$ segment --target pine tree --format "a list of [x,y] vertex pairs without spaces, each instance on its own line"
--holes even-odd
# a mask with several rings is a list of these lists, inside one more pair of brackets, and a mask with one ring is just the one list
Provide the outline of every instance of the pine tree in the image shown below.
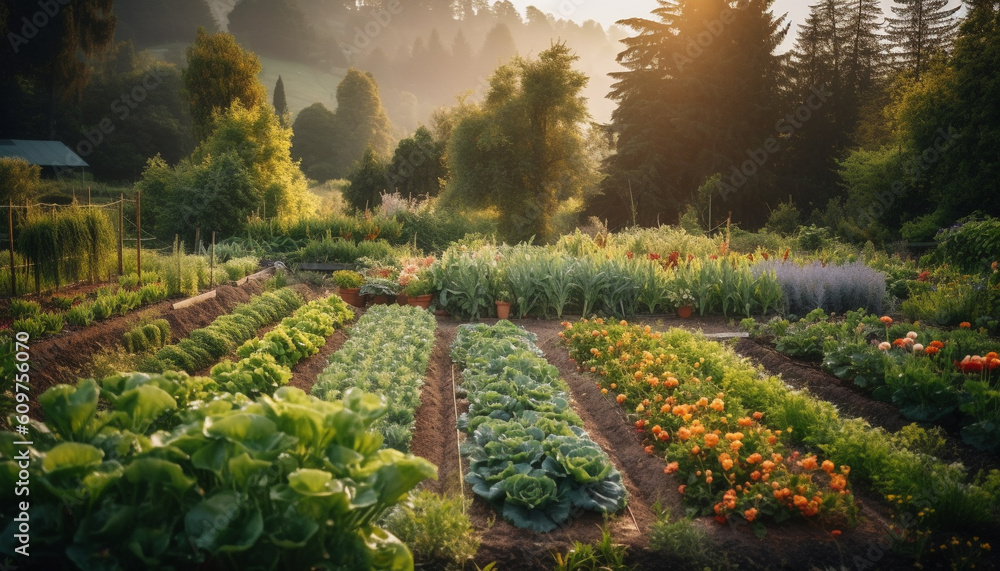
[[288,127],[289,111],[286,99],[283,81],[281,76],[279,75],[274,89],[273,98],[273,105],[275,112],[279,119],[280,124],[284,127]]
[[[758,149],[771,137],[776,137],[775,118],[787,113],[782,102],[782,57],[774,53],[787,31],[782,19],[771,14],[771,0],[756,0],[738,3],[722,0],[695,2],[660,0],[653,14],[657,19],[633,18],[622,23],[638,33],[622,41],[626,47],[617,60],[628,70],[611,74],[616,81],[609,96],[620,104],[612,116],[611,133],[617,137],[616,152],[605,163],[604,197],[591,204],[591,214],[626,213],[611,221],[614,225],[631,222],[629,212],[639,224],[675,221],[680,210],[711,175],[723,172],[728,186],[718,190],[729,203],[718,211],[731,210],[750,220],[767,214],[758,191],[768,186],[773,159],[766,151],[757,163],[747,156],[748,149]],[[739,168],[749,160],[750,175],[739,174]]]
[[949,0],[895,0],[891,9],[897,18],[889,18],[888,36],[892,45],[898,52],[898,60],[902,69],[913,72],[917,80],[929,65],[932,57],[937,53],[948,50],[953,40],[959,23],[954,15],[961,7],[948,8]]

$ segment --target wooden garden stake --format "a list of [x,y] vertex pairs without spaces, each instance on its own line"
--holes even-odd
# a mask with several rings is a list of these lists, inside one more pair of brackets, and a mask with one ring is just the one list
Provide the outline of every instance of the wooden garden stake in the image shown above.
[[138,283],[142,286],[141,263],[141,216],[140,212],[141,198],[141,190],[137,190],[136,195],[136,217],[137,235],[136,239],[137,245],[136,244],[137,254],[137,263]]
[[118,240],[118,276],[123,275],[123,247],[124,225],[123,220],[124,198],[124,193],[120,194],[119,208],[118,233],[119,233]]
[[9,236],[10,273],[10,297],[16,297],[16,285],[14,239],[13,228],[13,209],[12,200],[9,198],[8,214]]
[[211,243],[210,264],[210,289],[214,289],[214,273],[215,251],[215,236],[216,232],[212,231]]

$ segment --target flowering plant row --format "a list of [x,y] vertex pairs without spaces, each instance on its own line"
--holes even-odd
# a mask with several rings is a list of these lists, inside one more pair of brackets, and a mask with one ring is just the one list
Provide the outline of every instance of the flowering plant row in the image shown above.
[[326,298],[313,301],[302,307],[261,338],[250,339],[236,351],[241,358],[237,363],[226,359],[213,367],[210,374],[223,390],[234,393],[239,392],[249,395],[267,394],[286,384],[292,376],[291,368],[302,359],[319,351],[336,327],[352,319],[354,315],[345,302],[336,294]]
[[[774,429],[775,447],[789,441],[819,449],[835,467],[850,466],[850,480],[865,482],[879,493],[897,498],[894,507],[904,518],[937,528],[975,531],[983,525],[992,525],[998,516],[995,507],[1000,497],[1000,470],[974,479],[959,463],[947,463],[927,452],[920,443],[928,440],[926,432],[915,426],[894,434],[871,426],[861,419],[843,419],[832,405],[803,392],[790,390],[779,378],[763,376],[760,369],[720,344],[680,329],[672,329],[662,333],[639,327],[590,321],[575,324],[563,335],[578,364],[586,370],[593,366],[595,374],[607,368],[601,382],[605,389],[623,394],[622,386],[647,391],[653,386],[645,378],[611,377],[622,365],[611,366],[612,358],[595,356],[590,350],[606,351],[609,344],[602,331],[607,330],[620,361],[622,351],[630,355],[623,363],[648,359],[644,351],[653,355],[653,368],[648,369],[662,384],[674,384],[668,379],[687,379],[692,392],[705,385],[708,377],[717,388],[704,395],[711,405],[718,392],[723,392],[724,411],[736,412],[723,426],[735,425],[751,411],[762,413],[760,421],[775,427],[786,427],[780,436]],[[623,397],[632,411],[643,399],[656,397],[645,392]],[[651,433],[654,425],[668,426],[663,418],[643,427]],[[657,374],[657,367],[665,367],[672,375]],[[679,439],[679,434],[670,434],[671,439]],[[790,467],[792,474],[801,466]],[[846,505],[848,516],[854,511]],[[824,463],[816,459],[821,470]]]
[[[781,437],[786,430],[768,428],[764,413],[743,407],[737,396],[728,394],[700,369],[704,360],[694,359],[662,341],[660,334],[646,328],[604,322],[600,319],[569,324],[563,336],[579,366],[603,377],[598,385],[605,394],[611,394],[635,419],[635,426],[645,439],[647,453],[664,453],[669,461],[666,473],[677,473],[686,502],[698,513],[713,513],[721,523],[734,516],[753,522],[759,518],[781,521],[793,516],[809,517],[830,513],[852,516],[855,509],[848,485],[849,467],[786,449]],[[755,527],[762,532],[759,522]]]
[[539,532],[550,532],[569,519],[573,509],[612,513],[625,506],[626,492],[619,473],[601,448],[583,430],[583,423],[570,407],[565,382],[559,378],[558,371],[541,356],[533,335],[507,321],[492,326],[478,325],[461,327],[452,348],[453,360],[464,367],[462,388],[467,392],[470,403],[469,411],[458,420],[469,436],[463,447],[471,462],[466,481],[473,485],[473,491],[491,503],[511,524]]
[[373,427],[383,435],[387,447],[408,451],[415,422],[415,412],[420,403],[420,393],[433,347],[436,322],[431,314],[416,306],[372,306],[351,330],[350,337],[340,349],[330,357],[330,363],[318,377],[312,391],[316,397],[334,401],[352,387],[382,395],[389,404],[388,414],[374,422]]
[[774,340],[777,350],[794,357],[821,360],[825,369],[839,378],[850,381],[870,392],[876,399],[893,402],[906,418],[916,421],[962,426],[961,435],[965,442],[982,450],[995,450],[1000,443],[1000,393],[996,386],[1000,376],[1000,362],[994,341],[967,326],[949,332],[913,323],[896,323],[888,316],[879,317],[862,311],[848,312],[842,320],[833,320],[821,311],[814,311],[796,323],[776,319],[762,326],[748,320],[744,325],[756,336]]

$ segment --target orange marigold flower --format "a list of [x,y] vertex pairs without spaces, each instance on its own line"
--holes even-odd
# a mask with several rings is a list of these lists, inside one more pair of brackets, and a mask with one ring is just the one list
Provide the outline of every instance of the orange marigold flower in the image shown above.
[[709,447],[714,447],[718,443],[719,439],[718,435],[710,433],[705,436],[705,445]]
[[754,412],[752,415],[753,419],[757,420],[761,420],[763,417],[763,413],[758,411],[759,412]]
[[669,462],[663,471],[667,474],[671,474],[679,470],[679,466],[678,462]]
[[794,495],[792,499],[793,503],[796,507],[802,508],[808,505],[809,501],[808,499],[802,496],[798,495]]
[[817,460],[815,456],[809,456],[800,461],[799,464],[803,469],[808,470],[813,470],[817,468]]
[[824,460],[821,466],[822,470],[828,473],[828,474],[833,472],[835,468],[835,464],[829,460]]
[[617,384],[615,383],[611,383],[610,386],[611,389],[615,389],[617,388]]
[[720,464],[724,470],[724,471],[728,471],[732,469],[734,463],[731,457],[728,454],[724,453],[719,455]]
[[893,320],[891,317],[887,316],[883,316],[879,319],[886,327],[890,326],[893,324]]
[[761,473],[762,472],[754,470],[750,475],[751,479],[754,481],[758,481],[761,477]]
[[748,522],[753,522],[757,515],[759,511],[755,508],[751,508],[744,511],[744,516]]
[[829,533],[834,537],[838,537],[842,534],[841,530],[837,529],[833,530]]
[[684,441],[688,440],[691,436],[690,430],[686,427],[682,427],[677,431],[677,435],[680,440]]
[[753,422],[751,418],[747,417],[743,417],[737,420],[737,422],[739,426],[747,427],[751,426]]
[[671,408],[670,404],[665,404],[661,406],[660,411],[661,413],[666,414],[670,412]]
[[724,401],[719,398],[715,398],[709,406],[714,410],[721,413],[724,409]]
[[768,436],[767,440],[768,444],[773,445],[777,442],[777,436],[773,435]]
[[643,375],[644,374],[640,371],[636,371],[634,374],[634,379],[637,380],[638,380],[642,379]]
[[700,447],[696,445],[691,450],[691,454],[693,455],[697,455],[701,452],[701,448]]
[[678,488],[678,492],[682,495],[685,493],[686,485],[680,485]]
[[647,424],[646,420],[642,419],[641,419],[635,422],[635,424],[636,428],[641,429],[643,429],[646,425]]
[[960,328],[967,329],[971,328],[971,323],[967,322],[961,322],[959,325]]
[[619,404],[623,404],[625,401],[627,397],[623,394],[619,394],[616,398],[616,399]]
[[747,458],[747,462],[751,464],[754,464],[762,461],[762,455],[756,452],[752,454]]
[[701,407],[705,407],[709,405],[709,400],[705,397],[701,397],[695,404],[695,406]]
[[670,437],[669,433],[666,431],[661,431],[657,436],[657,438],[661,441],[667,441]]
[[652,445],[646,445],[644,449],[646,453],[652,455],[654,452],[654,446]]
[[655,425],[651,428],[651,432],[655,435],[655,434],[658,434],[662,431],[662,427],[659,425]]
[[761,464],[762,469],[766,472],[772,471],[775,466],[775,463],[769,460],[764,460]]
[[924,353],[928,355],[933,355],[938,353],[940,349],[937,347],[933,346],[929,346],[925,348],[924,349]]
[[738,452],[739,450],[743,445],[741,441],[737,440],[730,443],[730,449],[734,451],[734,452]]
[[679,386],[679,382],[676,378],[672,377],[668,377],[664,382],[664,386],[668,388],[675,388],[675,387]]

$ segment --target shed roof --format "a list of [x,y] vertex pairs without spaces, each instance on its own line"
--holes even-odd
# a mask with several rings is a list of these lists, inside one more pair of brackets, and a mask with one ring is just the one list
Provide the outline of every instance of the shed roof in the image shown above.
[[90,166],[83,159],[63,143],[58,141],[0,139],[0,157],[20,157],[35,165],[61,167],[86,167]]

